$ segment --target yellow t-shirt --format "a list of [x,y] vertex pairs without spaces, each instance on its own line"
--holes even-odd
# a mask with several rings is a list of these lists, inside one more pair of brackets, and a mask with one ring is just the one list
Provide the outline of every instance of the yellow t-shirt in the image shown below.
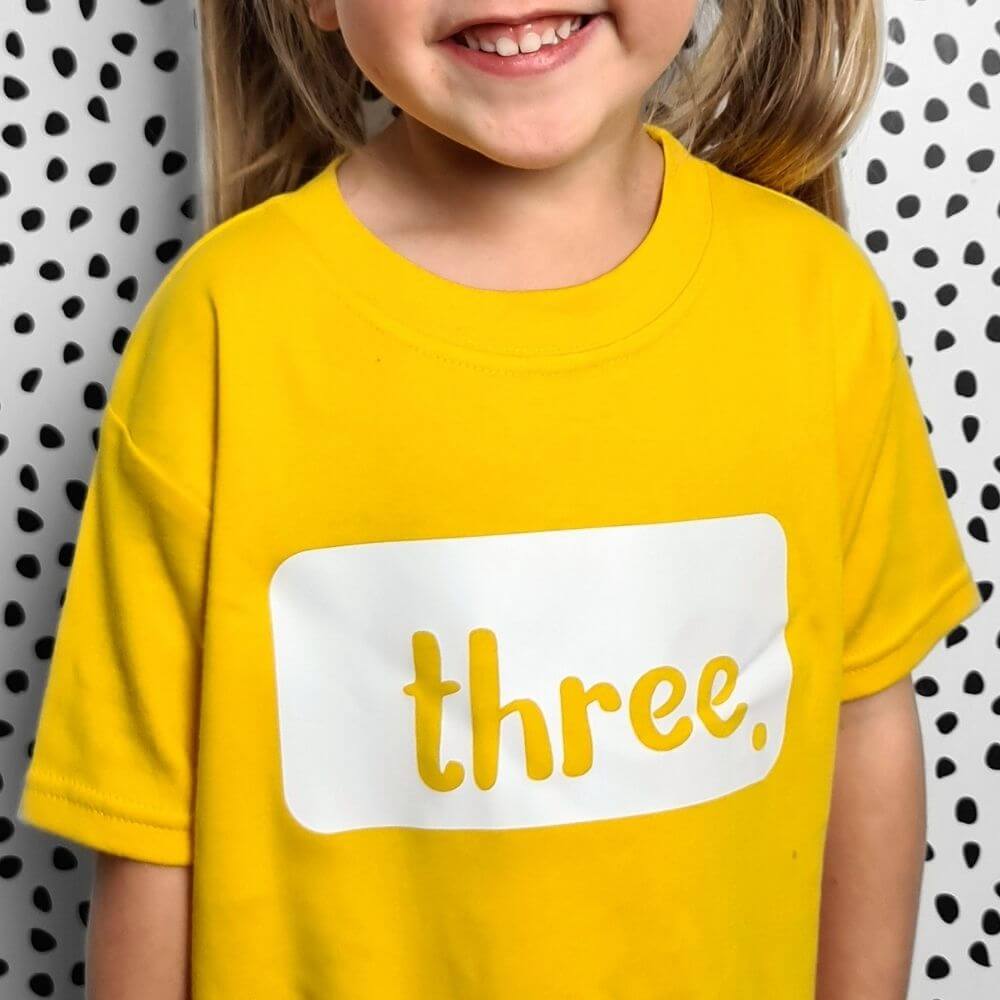
[[731,176],[690,153],[667,131],[648,125],[666,158],[661,204],[651,230],[626,261],[591,281],[563,288],[509,292],[465,287],[421,268],[379,241],[345,206],[332,163],[296,191],[275,196],[212,229],[183,254],[146,306],[123,355],[106,410],[19,818],[82,844],[150,862],[193,866],[193,1000],[511,1000],[804,999],[813,995],[821,870],[839,703],[890,686],[982,603],[946,500],[887,294],[864,253],[844,230],[796,200]]

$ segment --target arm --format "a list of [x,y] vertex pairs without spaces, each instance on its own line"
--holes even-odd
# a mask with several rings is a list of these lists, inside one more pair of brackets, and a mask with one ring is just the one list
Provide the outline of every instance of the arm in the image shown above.
[[905,1000],[910,970],[925,847],[926,827],[923,746],[911,675],[872,695],[843,702],[841,706],[831,808],[824,860],[816,1000]]
[[136,861],[98,851],[88,925],[86,964],[86,1000],[128,1000],[139,996],[147,1000],[186,1000],[190,996],[189,975],[189,951],[190,867],[161,865]]

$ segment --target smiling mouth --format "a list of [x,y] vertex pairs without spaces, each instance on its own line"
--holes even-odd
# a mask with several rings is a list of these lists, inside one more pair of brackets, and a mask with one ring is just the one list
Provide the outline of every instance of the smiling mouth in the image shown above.
[[556,49],[598,15],[592,14],[543,16],[517,25],[490,23],[470,26],[449,36],[449,40],[464,48],[493,54],[504,58],[517,55],[533,53],[548,48]]

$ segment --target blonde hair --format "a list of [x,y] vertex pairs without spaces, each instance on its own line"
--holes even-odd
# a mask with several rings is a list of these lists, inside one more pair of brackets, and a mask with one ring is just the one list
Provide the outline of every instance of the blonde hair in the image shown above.
[[[691,32],[676,58],[645,95],[642,119],[669,129],[692,152],[730,173],[799,199],[842,225],[847,225],[838,157],[867,111],[879,81],[884,50],[881,0],[701,0]],[[355,148],[366,140],[361,96],[367,81],[349,53],[339,31],[322,32],[308,18],[306,0],[199,0],[204,84],[202,113],[205,222],[209,228],[273,195],[294,189],[321,170],[336,153]]]

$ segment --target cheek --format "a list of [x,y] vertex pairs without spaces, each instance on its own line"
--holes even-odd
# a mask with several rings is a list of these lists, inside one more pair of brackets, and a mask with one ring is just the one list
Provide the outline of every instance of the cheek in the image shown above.
[[619,0],[608,6],[615,18],[620,41],[627,52],[636,56],[662,61],[664,69],[679,51],[692,26],[699,0]]
[[381,89],[385,82],[398,74],[392,69],[405,65],[415,46],[424,46],[422,11],[423,4],[411,0],[342,0],[338,5],[340,29],[348,50],[365,75],[373,84]]

